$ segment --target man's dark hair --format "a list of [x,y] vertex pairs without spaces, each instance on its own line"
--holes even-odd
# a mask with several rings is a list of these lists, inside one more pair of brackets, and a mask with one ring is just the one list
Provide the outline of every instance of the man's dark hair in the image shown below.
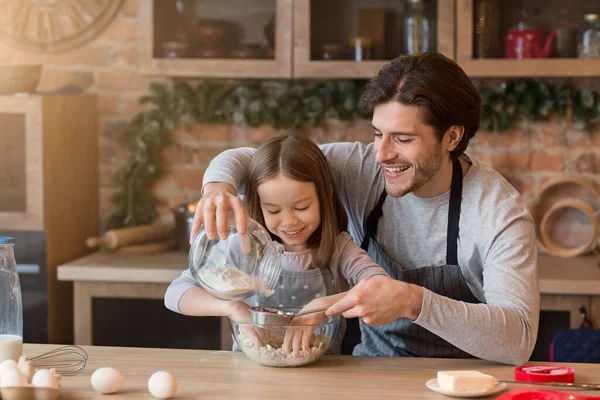
[[405,55],[399,56],[383,67],[377,76],[370,81],[362,97],[364,108],[368,114],[372,113],[375,106],[392,101],[396,101],[405,105],[415,105],[419,107],[423,122],[435,129],[440,141],[451,126],[464,126],[464,132],[462,140],[451,154],[453,158],[460,156],[466,149],[470,139],[474,136],[480,126],[481,98],[480,94],[469,78],[456,62],[439,53],[426,52],[418,55]]

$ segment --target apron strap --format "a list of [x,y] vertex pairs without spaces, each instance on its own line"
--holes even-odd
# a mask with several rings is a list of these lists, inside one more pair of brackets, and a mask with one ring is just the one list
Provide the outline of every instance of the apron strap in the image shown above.
[[[453,159],[453,166],[449,205],[447,236],[447,246],[446,263],[449,265],[458,265],[457,252],[458,244],[459,222],[461,209],[462,189],[463,184],[462,167],[458,159]],[[363,250],[368,251],[369,245],[371,239],[375,240],[379,220],[382,215],[382,207],[387,195],[387,193],[384,187],[377,204],[373,210],[369,214],[365,222],[365,235],[361,244]]]
[[369,244],[371,239],[375,240],[375,236],[376,236],[379,218],[382,216],[382,207],[385,200],[387,196],[387,192],[384,185],[384,188],[375,207],[369,214],[365,222],[365,235],[361,244],[361,248],[366,251],[368,251]]
[[458,244],[459,222],[461,209],[462,189],[463,185],[462,168],[459,159],[453,159],[453,166],[449,205],[447,236],[447,246],[446,263],[449,265],[458,265],[457,252]]

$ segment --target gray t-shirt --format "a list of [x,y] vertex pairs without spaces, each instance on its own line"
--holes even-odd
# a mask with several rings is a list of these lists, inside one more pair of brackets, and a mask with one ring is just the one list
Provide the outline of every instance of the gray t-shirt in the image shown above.
[[[450,299],[425,289],[421,314],[414,322],[475,357],[515,365],[526,362],[533,351],[537,335],[539,314],[539,288],[536,262],[537,256],[534,222],[521,196],[501,175],[473,157],[464,154],[463,158],[472,165],[464,178],[458,241],[458,261],[469,288],[483,304],[471,304]],[[376,239],[387,256],[406,269],[445,264],[449,191],[432,198],[420,198],[410,193],[398,199],[388,196],[383,206],[383,217],[379,222]],[[380,165],[376,161],[373,146],[359,143],[336,143],[321,146],[332,167],[336,184],[349,217],[349,231],[355,242],[360,243],[365,233],[363,227],[367,215],[374,207],[385,184]],[[212,161],[204,176],[204,185],[210,182],[227,182],[237,187],[240,194],[254,150],[250,147],[224,151]]]

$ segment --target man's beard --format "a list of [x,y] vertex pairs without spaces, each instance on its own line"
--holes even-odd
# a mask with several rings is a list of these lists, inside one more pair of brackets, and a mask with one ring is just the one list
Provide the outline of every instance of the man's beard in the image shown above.
[[413,172],[413,175],[406,187],[392,187],[386,180],[386,190],[389,195],[396,198],[399,198],[420,188],[431,180],[432,177],[436,175],[440,168],[442,163],[442,152],[440,148],[436,146],[434,150],[429,157],[422,161],[412,165],[411,168]]

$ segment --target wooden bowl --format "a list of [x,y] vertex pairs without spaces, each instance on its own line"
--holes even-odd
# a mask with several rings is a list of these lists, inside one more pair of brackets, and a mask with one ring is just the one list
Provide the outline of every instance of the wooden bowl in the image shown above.
[[[598,232],[598,224],[594,209],[587,202],[577,199],[563,199],[552,206],[542,218],[540,229],[541,238],[543,243],[548,250],[552,252],[552,255],[564,258],[576,257],[584,254],[593,249],[596,245],[596,239]],[[558,244],[554,239],[551,233],[551,219],[560,211],[567,209],[574,209],[579,211],[584,214],[591,223],[592,231],[588,238],[581,244],[574,247],[565,247]]]
[[35,93],[41,77],[42,65],[4,65],[0,67],[0,94],[29,93]]
[[554,256],[561,256],[562,252],[546,244],[542,236],[541,229],[541,223],[543,218],[554,205],[566,199],[578,199],[587,203],[594,210],[600,209],[600,191],[597,187],[594,182],[582,178],[571,176],[562,176],[549,180],[538,189],[534,201],[529,206],[534,221],[536,226],[537,241],[538,247],[541,251]]

